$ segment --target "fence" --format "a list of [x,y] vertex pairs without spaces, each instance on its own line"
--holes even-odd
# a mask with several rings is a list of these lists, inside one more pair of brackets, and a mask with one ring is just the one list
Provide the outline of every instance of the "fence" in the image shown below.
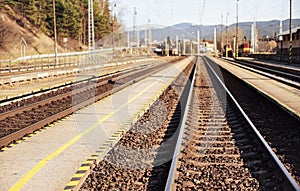
[[[265,60],[276,61],[285,62],[289,62],[289,55],[287,54],[252,54],[251,57],[258,59]],[[293,63],[296,64],[300,64],[300,55],[293,55]]]
[[[23,57],[13,60],[4,60],[0,61],[0,73],[7,73],[24,71],[46,69],[52,68],[56,68],[75,67],[75,66],[93,64],[97,60],[102,59],[112,53],[112,49],[102,49],[100,50],[96,50],[92,52],[82,52],[62,53],[57,55],[57,62],[54,54],[46,54],[29,56]],[[115,51],[123,49],[119,48]]]

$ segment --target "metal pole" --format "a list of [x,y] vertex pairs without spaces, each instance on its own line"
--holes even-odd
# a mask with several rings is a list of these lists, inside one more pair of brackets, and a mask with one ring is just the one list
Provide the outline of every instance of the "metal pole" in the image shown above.
[[215,26],[214,31],[214,52],[216,55],[217,47],[217,37],[216,39],[217,35],[216,37],[217,33],[216,35],[217,31]]
[[149,25],[149,29],[148,27],[149,33],[149,42],[150,50],[152,50],[152,37],[151,24],[151,20],[149,19],[148,21]]
[[178,39],[179,41],[178,36],[177,34],[176,37],[176,49],[179,55],[179,44]]
[[145,32],[144,30],[145,34],[143,35],[145,35],[144,39],[145,47],[147,48],[148,47],[147,44],[148,33],[147,35],[148,31],[147,33],[148,29],[148,22],[145,27]]
[[167,56],[168,58],[169,56],[169,48],[168,43],[166,38],[165,40],[165,53]]
[[191,39],[190,41],[191,53],[192,56],[193,54],[193,44]]
[[186,48],[185,39],[183,39],[183,54],[186,54]]
[[290,0],[290,21],[289,25],[290,23],[289,27],[290,35],[289,50],[289,61],[291,64],[293,60],[292,59],[292,39],[293,41],[292,36],[292,0]]
[[[236,36],[234,36],[234,46],[232,47],[236,47]],[[236,53],[235,51],[234,53]]]
[[235,57],[238,58],[238,4],[239,0],[237,0],[237,4],[236,9],[237,9],[236,24],[236,42],[235,53]]
[[94,60],[94,49],[95,43],[94,26],[94,17],[93,4],[93,0],[89,0],[88,3],[88,38],[89,48],[88,46],[89,50],[89,60],[92,56],[93,58],[93,62]]
[[130,48],[130,31],[128,29],[127,34],[127,47]]
[[112,27],[112,39],[113,53],[113,59],[115,56],[115,44],[114,29],[115,17],[116,17],[114,8],[116,7],[116,3],[115,3],[112,9],[113,11]]
[[255,46],[254,37],[255,39],[254,35],[254,31],[255,29],[254,28],[254,24],[252,24],[251,27],[251,44],[253,48],[253,52],[255,53],[254,49],[255,51]]
[[197,34],[197,44],[198,42],[197,47],[197,53],[199,56],[200,52],[200,32],[198,29]]
[[135,39],[135,35],[136,25],[135,27],[136,23],[136,17],[137,11],[136,13],[136,9],[134,6],[133,19],[133,42]]
[[137,28],[137,48],[139,48],[140,40],[139,34],[139,30]]
[[178,47],[179,45],[178,49],[179,47],[178,52],[179,56],[181,56],[181,44],[179,42]]
[[227,12],[226,21],[226,43],[225,52],[226,50],[225,54],[226,52],[226,58],[228,58],[228,20],[229,12]]
[[53,0],[53,14],[54,30],[54,44],[55,60],[55,65],[58,65],[58,59],[57,55],[58,51],[57,46],[57,36],[56,21],[56,9],[55,0]]
[[220,44],[221,48],[220,46],[221,52],[220,50],[221,54],[221,57],[223,57],[223,44],[222,39],[223,41],[222,36],[223,29],[222,31],[223,19],[223,13],[221,16],[221,23],[220,34],[221,32],[220,37]]

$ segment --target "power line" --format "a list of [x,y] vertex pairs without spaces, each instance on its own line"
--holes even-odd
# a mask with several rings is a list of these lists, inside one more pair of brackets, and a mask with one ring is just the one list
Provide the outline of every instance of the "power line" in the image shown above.
[[[160,17],[160,15],[151,5],[148,1],[149,0],[144,0],[145,4],[146,2],[147,7],[149,7],[151,11],[159,17]],[[156,2],[157,4],[157,1]]]
[[258,10],[258,6],[264,2],[266,0],[262,0],[254,6],[255,10],[255,14],[254,19],[255,21],[257,16],[258,11],[256,10]]
[[200,18],[200,26],[202,23],[202,21],[204,13],[205,8],[206,0],[204,0],[203,3],[203,5]]

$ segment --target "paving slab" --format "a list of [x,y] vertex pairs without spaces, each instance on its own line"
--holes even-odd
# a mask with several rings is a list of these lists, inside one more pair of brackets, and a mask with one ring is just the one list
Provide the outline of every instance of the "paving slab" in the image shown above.
[[273,99],[276,103],[287,110],[292,114],[298,116],[300,119],[300,90],[296,88],[287,85],[272,79],[239,67],[217,59],[211,57],[211,59],[227,70],[235,75],[239,78],[243,80],[250,85],[259,90],[259,91]]

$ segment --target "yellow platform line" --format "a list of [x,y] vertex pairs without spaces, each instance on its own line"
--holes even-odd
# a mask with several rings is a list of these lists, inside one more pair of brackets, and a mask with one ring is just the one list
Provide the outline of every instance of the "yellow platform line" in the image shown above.
[[[127,132],[123,129],[125,128],[129,131],[132,122],[138,120],[137,116],[142,116],[151,106],[163,93],[171,84],[174,80],[175,78],[166,83],[158,92],[158,93],[153,96],[148,103],[145,104],[139,111],[134,114],[132,118],[125,122],[124,126],[113,134],[111,138],[115,138],[115,142],[119,141],[118,137],[120,140],[122,133]],[[78,188],[87,176],[87,172],[78,174],[77,172],[80,171],[80,167],[76,173],[73,176],[69,182],[65,187],[63,191],[70,191],[74,189],[74,188]],[[109,146],[102,145],[99,148],[89,159],[93,159],[98,160],[100,159],[100,155],[99,157],[94,157],[99,153],[103,153],[104,151],[109,149]],[[91,164],[90,165],[94,162],[91,160],[82,163],[81,165],[87,164]],[[73,180],[76,179],[76,181]]]
[[[147,87],[132,98],[126,103],[125,103],[118,108],[107,115],[101,119],[93,125],[80,134],[76,136],[69,141],[64,145],[59,148],[55,151],[47,156],[43,159],[37,164],[28,172],[16,183],[8,190],[11,191],[21,190],[31,179],[36,174],[51,160],[59,154],[71,146],[75,143],[82,137],[90,132],[96,128],[101,124],[125,107],[143,94],[149,89],[155,85],[160,81],[156,81],[149,86]],[[141,83],[142,81],[138,82]],[[112,96],[107,96],[110,97]]]
[[118,108],[114,111],[113,111],[101,119],[96,123],[90,127],[80,134],[76,136],[69,141],[58,149],[43,159],[28,172],[15,184],[9,189],[10,191],[21,190],[30,180],[33,176],[37,173],[51,160],[59,154],[71,146],[75,143],[82,137],[90,132],[96,128],[101,124],[118,112],[130,103],[132,102],[139,97],[149,89],[155,85],[160,81],[156,81],[146,88],[140,92],[126,103],[125,103]]

